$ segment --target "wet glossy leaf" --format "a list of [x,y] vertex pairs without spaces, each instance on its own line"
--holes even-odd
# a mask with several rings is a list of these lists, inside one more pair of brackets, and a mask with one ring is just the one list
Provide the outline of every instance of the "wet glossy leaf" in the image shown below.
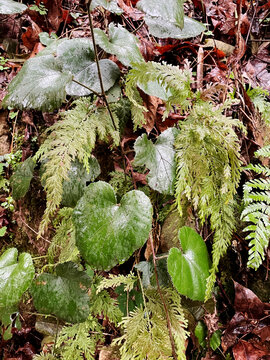
[[18,251],[15,247],[10,249],[6,250],[0,258],[0,308],[10,308],[16,306],[20,300],[23,293],[27,290],[30,285],[34,275],[35,270],[33,265],[31,255],[27,253],[21,253],[18,259]]
[[151,188],[165,194],[174,194],[174,184],[176,165],[174,157],[175,155],[174,144],[175,138],[178,134],[178,130],[174,128],[170,128],[161,133],[155,144],[150,140],[148,140],[146,134],[144,134],[136,140],[134,147],[136,154],[134,161],[134,165],[141,166],[146,166],[150,171],[147,177],[148,183]]
[[123,63],[126,66],[131,66],[132,61],[134,63],[145,61],[144,60],[139,49],[139,40],[132,34],[124,28],[119,25],[118,27],[111,23],[110,22],[109,29],[109,38],[103,31],[99,29],[94,29],[96,41],[100,47],[108,53],[116,55],[119,61]]
[[127,260],[133,253],[137,249],[143,246],[148,237],[151,228],[152,220],[152,206],[150,200],[143,192],[135,190],[129,192],[122,197],[120,204],[116,203],[116,196],[112,187],[107,183],[100,181],[88,186],[83,196],[79,201],[74,211],[73,219],[76,231],[76,244],[83,258],[92,268],[97,269],[109,270],[114,266]]
[[91,10],[98,6],[101,6],[107,10],[118,15],[120,15],[124,12],[123,11],[117,4],[117,0],[93,0],[91,4]]
[[18,109],[38,109],[44,111],[52,111],[55,109],[59,108],[66,97],[65,87],[72,79],[72,75],[66,72],[62,72],[62,66],[58,63],[53,55],[47,55],[45,56],[35,57],[26,61],[24,65],[16,77],[11,82],[8,88],[8,94],[3,101],[3,105]]
[[[91,40],[87,38],[80,39],[73,39],[62,42],[57,49],[57,57],[63,66],[63,70],[71,73],[74,75],[74,79],[97,92],[101,92],[100,85],[96,63],[94,61],[95,58]],[[118,66],[113,62],[107,59],[100,60],[100,65],[105,91],[109,90],[114,84],[120,74]],[[91,94],[92,92],[78,84],[71,82],[66,86],[66,90],[69,95],[80,96],[85,96]]]
[[[8,95],[5,97],[2,105],[20,109],[31,108],[46,111],[52,111],[60,106],[65,99],[66,95],[83,96],[91,94],[93,92],[72,81],[73,78],[83,84],[95,91],[100,92],[100,84],[98,74],[91,43],[89,39],[85,38],[81,39],[61,40],[54,40],[42,51],[35,57],[26,61],[21,70],[8,87]],[[113,62],[106,59],[100,60],[100,65],[105,92],[110,89],[118,78],[120,73],[117,65]]]
[[0,3],[0,14],[12,14],[21,13],[27,9],[27,6],[21,3],[15,1],[9,0],[1,0]]
[[31,287],[31,293],[33,297],[34,305],[39,312],[45,314],[52,314],[65,321],[73,323],[82,322],[86,320],[89,314],[89,297],[87,292],[91,284],[91,280],[85,272],[77,270],[77,265],[71,262],[67,262],[59,265],[56,268],[56,275],[45,273],[41,274],[33,283]]
[[137,7],[148,15],[154,17],[158,17],[162,18],[165,22],[168,21],[174,23],[181,28],[183,27],[184,23],[184,19],[183,0],[161,0],[157,2],[156,0],[142,0],[138,2]]
[[209,260],[206,246],[200,235],[194,229],[187,227],[182,227],[179,231],[179,238],[181,246],[181,251],[177,248],[171,248],[167,263],[169,273],[172,279],[173,284],[180,294],[184,295],[193,300],[198,300],[203,301],[205,296],[206,286],[206,280],[209,275]]
[[170,90],[169,89],[165,89],[165,87],[161,85],[158,81],[150,81],[146,84],[142,84],[139,82],[137,83],[138,87],[142,90],[147,94],[151,96],[155,96],[165,101],[167,101],[172,94]]
[[19,166],[11,177],[10,179],[10,183],[12,188],[12,195],[15,201],[25,196],[28,191],[33,175],[35,164],[35,163],[31,157],[30,157],[21,164]]
[[182,29],[173,22],[167,21],[163,18],[159,17],[146,16],[145,21],[149,28],[149,32],[153,35],[160,38],[168,38],[185,39],[198,36],[205,30],[205,26],[201,23],[186,16],[184,16],[184,26]]
[[89,160],[89,173],[85,168],[79,161],[75,161],[71,166],[71,168],[68,174],[68,180],[63,181],[63,186],[62,205],[68,207],[75,207],[77,202],[81,197],[86,189],[87,183],[94,181],[98,177],[100,173],[100,167],[98,161],[93,155]]

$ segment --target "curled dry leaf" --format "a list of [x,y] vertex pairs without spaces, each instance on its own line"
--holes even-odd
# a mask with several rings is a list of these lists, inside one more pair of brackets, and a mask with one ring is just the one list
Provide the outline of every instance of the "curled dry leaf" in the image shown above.
[[259,344],[249,342],[242,340],[240,340],[237,345],[234,346],[233,351],[234,359],[237,360],[258,360],[264,358],[264,360],[266,355],[268,360],[269,358],[270,352],[267,348],[262,346]]

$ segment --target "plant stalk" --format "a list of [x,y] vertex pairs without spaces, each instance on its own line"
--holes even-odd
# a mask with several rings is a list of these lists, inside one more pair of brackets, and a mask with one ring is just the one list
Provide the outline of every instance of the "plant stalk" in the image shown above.
[[91,15],[90,10],[90,8],[92,0],[89,0],[88,3],[86,3],[89,21],[90,28],[92,39],[94,49],[95,57],[98,73],[102,97],[104,100],[111,119],[114,127],[116,131],[118,130],[115,122],[109,105],[107,100],[104,88],[100,67],[98,55],[97,48],[95,40],[93,24]]
[[72,81],[81,86],[85,88],[90,91],[98,97],[102,97],[104,96],[100,94],[94,90],[89,87],[78,81],[73,78]]

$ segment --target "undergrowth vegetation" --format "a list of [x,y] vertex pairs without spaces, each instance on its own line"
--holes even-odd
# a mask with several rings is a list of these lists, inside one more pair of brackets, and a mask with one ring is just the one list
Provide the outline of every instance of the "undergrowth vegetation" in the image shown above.
[[[238,99],[226,92],[221,102],[219,88],[210,85],[205,92],[195,89],[192,68],[187,60],[182,68],[163,62],[143,61],[136,36],[122,27],[109,26],[110,36],[98,29],[94,32],[89,4],[88,13],[91,27],[92,39],[51,39],[45,48],[33,59],[27,60],[22,69],[10,84],[3,105],[13,109],[58,110],[64,102],[65,110],[59,112],[58,120],[44,131],[42,143],[37,151],[15,169],[9,181],[4,176],[4,164],[0,168],[0,188],[7,192],[11,183],[14,199],[21,201],[28,196],[32,180],[38,178],[47,200],[36,241],[50,237],[45,257],[47,261],[34,267],[35,258],[12,247],[3,250],[0,259],[0,319],[2,323],[2,336],[4,340],[11,339],[15,313],[19,324],[19,304],[25,291],[29,291],[33,305],[39,315],[48,317],[57,324],[52,348],[37,355],[33,359],[94,360],[102,347],[110,347],[111,357],[126,360],[184,359],[190,333],[194,334],[198,319],[191,306],[184,306],[189,301],[204,314],[208,305],[214,304],[215,282],[221,259],[226,253],[237,227],[241,226],[250,247],[247,266],[258,270],[264,259],[270,236],[270,194],[269,145],[257,150],[256,157],[265,161],[244,166],[240,140],[248,134],[246,128],[237,117]],[[148,114],[147,99],[154,99],[163,105],[162,124],[173,114],[181,120],[169,124],[163,132],[154,127],[146,134]],[[141,0],[139,6],[145,13],[147,23],[154,36],[162,18],[157,8],[163,7],[165,20],[168,15],[166,1],[156,4]],[[197,31],[196,36],[204,30],[204,26],[184,16],[182,1],[173,1],[178,11],[168,20],[168,26],[177,27],[183,39],[190,20]],[[266,101],[267,92],[256,88],[246,90],[265,126],[269,125],[269,105]],[[169,232],[173,239],[165,253],[159,254],[160,233],[176,208],[178,214]],[[125,67],[121,79],[118,66],[111,60],[98,58],[95,35],[99,46],[109,54],[117,55]],[[211,339],[218,334],[215,329],[203,336],[214,350]],[[111,1],[108,11],[118,14],[117,2]],[[101,145],[109,154],[104,158],[98,150]],[[242,174],[249,174],[249,181],[240,181]],[[92,6],[109,6],[96,0]],[[128,149],[124,145],[131,141],[133,147]],[[132,133],[126,132],[129,123]],[[151,9],[159,14],[151,16]],[[130,43],[124,43],[127,35]]]

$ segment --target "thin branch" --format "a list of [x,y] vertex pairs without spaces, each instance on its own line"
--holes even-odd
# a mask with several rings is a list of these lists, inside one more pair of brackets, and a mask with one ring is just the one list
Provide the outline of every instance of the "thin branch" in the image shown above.
[[156,258],[153,241],[152,236],[152,234],[150,234],[150,242],[153,256],[153,260],[155,275],[157,284],[157,288],[162,302],[163,304],[166,316],[167,326],[169,333],[170,343],[171,341],[172,353],[173,359],[176,360],[178,359],[176,351],[175,342],[172,334],[171,323],[168,312],[167,306],[163,296],[162,292],[160,288],[158,277],[157,269],[156,264]]
[[87,9],[89,21],[90,28],[92,39],[94,49],[95,57],[98,73],[98,74],[100,85],[102,96],[104,100],[109,114],[112,121],[114,127],[116,131],[118,130],[115,122],[108,102],[106,96],[103,83],[102,76],[101,72],[100,67],[99,61],[97,48],[95,40],[93,24],[91,15],[90,10],[90,8],[92,0],[90,0],[87,4]]
[[94,90],[89,87],[78,81],[73,78],[72,81],[81,86],[92,92],[94,94],[99,97],[104,97],[102,96],[104,95],[100,94]]

